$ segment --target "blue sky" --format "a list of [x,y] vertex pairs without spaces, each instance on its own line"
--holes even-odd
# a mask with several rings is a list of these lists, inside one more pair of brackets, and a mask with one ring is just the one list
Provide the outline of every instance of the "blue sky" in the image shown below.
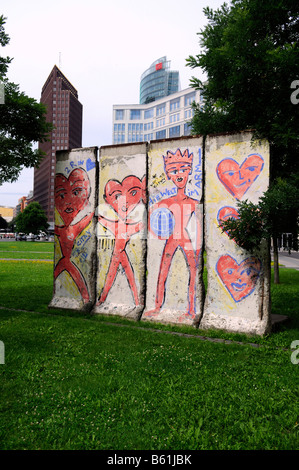
[[[112,144],[112,104],[133,104],[139,102],[139,92],[140,76],[158,57],[166,56],[171,62],[171,69],[180,71],[181,90],[189,87],[190,78],[194,75],[204,78],[198,70],[194,71],[186,66],[186,58],[190,55],[196,55],[200,51],[198,33],[207,23],[202,9],[207,5],[214,9],[220,8],[224,0],[187,0],[183,2],[176,2],[172,0],[113,0],[109,2],[101,0],[52,0],[48,2],[44,0],[1,0],[0,13],[7,18],[5,29],[11,39],[9,45],[1,49],[1,55],[13,57],[8,74],[10,80],[20,85],[20,90],[39,101],[42,87],[54,65],[60,66],[62,71],[78,91],[80,101],[83,105],[83,146],[99,146]],[[0,185],[0,205],[15,206],[19,198],[33,189],[33,168],[23,171],[17,183]]]

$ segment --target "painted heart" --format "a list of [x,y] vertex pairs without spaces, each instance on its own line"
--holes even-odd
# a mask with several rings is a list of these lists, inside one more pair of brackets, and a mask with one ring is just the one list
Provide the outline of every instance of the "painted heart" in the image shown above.
[[239,302],[251,294],[254,290],[261,271],[261,261],[257,258],[252,256],[244,259],[239,265],[236,260],[229,255],[222,255],[219,259],[216,265],[216,270],[222,282],[235,302]]
[[[227,206],[223,207],[218,211],[217,218],[219,225],[221,225],[221,222],[225,222],[227,220],[231,218],[234,219],[239,219],[239,215],[238,211],[234,208],[232,207]],[[228,234],[228,232],[224,232],[227,234]]]
[[216,172],[219,179],[224,186],[234,198],[240,200],[260,174],[263,169],[264,161],[260,155],[256,154],[252,154],[245,159],[241,165],[231,158],[227,158],[223,160],[217,165]]
[[129,213],[138,205],[141,200],[145,201],[146,196],[146,192],[145,183],[146,185],[145,175],[141,180],[136,176],[131,175],[124,178],[122,182],[113,179],[108,181],[105,187],[104,194],[104,198],[107,203],[111,206],[120,217],[124,220],[128,217]]
[[88,160],[87,158],[86,165],[86,170],[89,171],[93,169],[93,167],[94,169],[96,165],[95,161],[93,161],[89,158]]
[[90,193],[90,182],[86,171],[82,169],[74,169],[69,175],[68,177],[60,173],[56,174],[55,181],[55,206],[66,226],[70,225],[78,213],[87,205]]

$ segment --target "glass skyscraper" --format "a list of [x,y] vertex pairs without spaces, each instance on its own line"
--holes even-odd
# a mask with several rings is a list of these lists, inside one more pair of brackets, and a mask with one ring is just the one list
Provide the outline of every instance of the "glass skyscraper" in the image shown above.
[[169,62],[165,56],[158,59],[142,74],[140,82],[140,104],[146,104],[156,100],[170,95],[179,91],[179,71],[170,71],[170,60]]

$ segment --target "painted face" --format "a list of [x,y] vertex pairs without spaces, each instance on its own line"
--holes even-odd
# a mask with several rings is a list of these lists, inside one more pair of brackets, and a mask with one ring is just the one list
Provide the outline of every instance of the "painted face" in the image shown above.
[[216,172],[219,179],[229,192],[237,199],[241,199],[246,192],[262,171],[264,162],[262,158],[258,155],[251,155],[246,158],[242,164],[240,165],[234,160],[230,158],[224,159],[218,164]]
[[230,255],[224,255],[217,261],[216,269],[222,281],[232,297],[237,303],[252,293],[255,288],[256,284],[261,268],[261,264],[260,260],[254,257],[250,257],[244,260],[239,265]]
[[90,192],[90,182],[87,173],[82,169],[74,169],[68,177],[58,173],[55,178],[55,205],[64,222],[67,226],[71,223],[79,212],[87,205]]
[[139,202],[145,198],[145,177],[141,180],[135,176],[129,176],[124,178],[122,182],[115,180],[111,180],[106,184],[104,197],[106,202],[111,206],[120,217],[124,220],[128,217],[129,213],[136,207]]
[[183,188],[186,186],[188,178],[191,172],[191,164],[187,163],[182,163],[176,162],[178,163],[170,163],[165,166],[166,170],[167,177],[172,180],[173,183],[179,188]]

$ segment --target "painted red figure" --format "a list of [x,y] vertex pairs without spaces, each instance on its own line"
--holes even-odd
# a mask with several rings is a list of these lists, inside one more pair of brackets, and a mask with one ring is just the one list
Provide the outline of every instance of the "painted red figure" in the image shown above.
[[58,262],[54,270],[54,278],[56,279],[63,271],[67,271],[74,281],[85,303],[89,302],[89,292],[84,277],[76,265],[70,260],[74,243],[79,234],[85,229],[92,219],[94,214],[93,212],[85,216],[75,224],[72,224],[75,218],[88,204],[90,193],[90,182],[87,173],[82,168],[77,168],[72,171],[68,178],[62,174],[56,174],[55,183],[55,205],[64,223],[62,226],[55,225],[55,233],[59,239],[61,251],[63,256]]
[[[155,308],[145,313],[144,316],[154,316],[158,314],[164,302],[167,278],[173,257],[177,249],[180,248],[184,254],[189,271],[188,310],[184,316],[195,318],[195,304],[196,274],[199,258],[201,243],[201,229],[200,222],[196,213],[199,205],[198,201],[187,196],[185,192],[187,182],[192,170],[193,153],[189,154],[188,149],[182,153],[179,148],[175,153],[168,151],[164,159],[165,170],[167,178],[171,180],[177,188],[177,194],[166,199],[160,201],[152,206],[149,212],[149,229],[161,238],[164,238],[162,233],[151,225],[153,220],[152,216],[166,209],[172,222],[164,248],[161,260],[156,293]],[[196,225],[196,247],[194,250],[187,228],[192,215],[195,215]]]
[[128,218],[129,215],[141,200],[145,203],[146,199],[145,190],[146,181],[144,176],[141,180],[135,176],[128,176],[121,182],[114,180],[109,180],[105,186],[104,195],[105,200],[114,210],[118,216],[118,220],[110,220],[100,215],[99,222],[113,234],[115,238],[115,242],[113,251],[105,284],[97,304],[98,305],[102,304],[106,299],[115,279],[120,263],[124,269],[130,287],[133,295],[136,307],[140,305],[133,269],[125,249],[132,235],[139,232],[143,227],[143,223],[134,221]]

